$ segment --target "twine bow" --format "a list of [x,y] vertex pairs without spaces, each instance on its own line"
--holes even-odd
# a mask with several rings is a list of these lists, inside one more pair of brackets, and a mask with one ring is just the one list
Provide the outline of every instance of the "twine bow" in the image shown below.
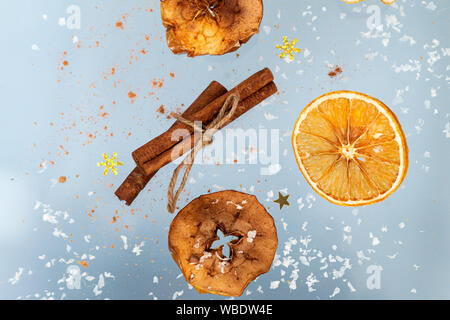
[[[201,134],[201,139],[196,142],[191,152],[177,167],[174,171],[168,189],[168,203],[167,208],[170,213],[174,212],[178,198],[184,188],[198,152],[204,147],[212,143],[215,132],[224,126],[229,121],[236,111],[240,99],[238,93],[232,93],[227,98],[216,117],[209,125],[204,128],[199,126],[195,123],[182,117],[180,114],[174,114],[174,117],[179,121],[192,127],[197,132]],[[178,179],[178,175],[183,167],[186,167],[186,169],[180,185],[178,189],[174,194],[175,185]],[[230,111],[226,112],[229,107],[231,105]]]

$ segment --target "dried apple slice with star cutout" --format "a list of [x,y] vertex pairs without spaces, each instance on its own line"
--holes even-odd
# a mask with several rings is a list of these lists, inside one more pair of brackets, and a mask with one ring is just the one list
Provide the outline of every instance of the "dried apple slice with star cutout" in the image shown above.
[[[201,196],[191,202],[179,212],[171,224],[169,232],[169,248],[175,261],[181,269],[186,280],[200,293],[207,293],[226,296],[241,296],[248,284],[260,275],[269,271],[276,252],[278,241],[276,229],[273,218],[259,202],[255,196],[231,190],[227,190]],[[224,245],[217,247],[215,245],[218,238],[218,229],[226,237],[235,239],[228,243],[229,255],[224,254]]]

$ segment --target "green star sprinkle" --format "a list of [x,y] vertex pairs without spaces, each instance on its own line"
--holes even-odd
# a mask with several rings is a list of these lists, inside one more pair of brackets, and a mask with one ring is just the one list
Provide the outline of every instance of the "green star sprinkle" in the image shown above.
[[280,207],[280,211],[286,204],[286,206],[290,206],[290,203],[286,200],[288,199],[290,195],[288,194],[285,196],[283,196],[279,191],[278,193],[278,199],[273,201],[274,202],[279,204]]

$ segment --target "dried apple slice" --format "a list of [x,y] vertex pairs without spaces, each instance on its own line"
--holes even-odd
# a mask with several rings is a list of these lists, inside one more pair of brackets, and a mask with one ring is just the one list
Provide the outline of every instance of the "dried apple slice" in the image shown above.
[[186,53],[191,57],[202,55],[221,55],[238,49],[242,43],[246,43],[254,34],[258,33],[260,24],[263,16],[263,0],[161,0],[161,13],[163,24],[166,28],[166,37],[169,48],[176,54]]
[[[179,212],[171,224],[169,232],[169,247],[173,257],[183,273],[186,280],[200,293],[207,293],[228,296],[240,296],[250,282],[262,274],[268,272],[274,258],[278,242],[276,229],[273,218],[259,202],[255,196],[231,190],[227,190],[201,196],[191,202]],[[217,233],[218,229],[226,236],[232,236],[236,238],[228,244],[231,256],[226,257],[223,250],[224,246],[213,248],[213,243],[218,240]]]

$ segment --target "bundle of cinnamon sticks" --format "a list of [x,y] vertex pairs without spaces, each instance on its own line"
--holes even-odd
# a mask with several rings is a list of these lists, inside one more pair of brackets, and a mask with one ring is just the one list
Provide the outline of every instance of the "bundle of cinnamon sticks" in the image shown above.
[[[168,130],[134,151],[132,156],[136,163],[136,166],[116,191],[115,194],[120,200],[124,200],[128,206],[131,204],[158,170],[182,155],[188,150],[194,146],[196,142],[194,138],[194,128],[177,120]],[[240,100],[237,108],[232,117],[226,122],[224,126],[236,119],[278,91],[277,90],[272,72],[267,67],[251,76],[229,91],[218,82],[213,81],[188,108],[182,115],[183,118],[193,122],[200,122],[205,125],[211,122],[218,113],[229,96],[233,93],[237,94]],[[190,138],[183,137],[175,137],[174,133],[178,130],[184,130],[190,134]]]

